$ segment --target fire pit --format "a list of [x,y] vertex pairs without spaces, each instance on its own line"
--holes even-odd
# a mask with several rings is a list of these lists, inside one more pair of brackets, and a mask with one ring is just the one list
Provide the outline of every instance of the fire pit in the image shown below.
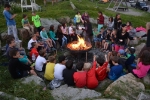
[[73,42],[67,44],[67,49],[72,53],[76,53],[79,59],[79,53],[86,53],[86,62],[87,60],[87,51],[89,51],[92,47],[91,43],[90,43],[86,41],[81,37],[80,38],[77,34],[78,40],[77,41],[73,41]]
[[74,41],[70,43],[67,44],[67,49],[71,51],[72,52],[76,52],[77,53],[89,51],[92,47],[91,43],[90,43],[86,41],[81,37],[80,38],[77,34],[78,40],[79,41]]

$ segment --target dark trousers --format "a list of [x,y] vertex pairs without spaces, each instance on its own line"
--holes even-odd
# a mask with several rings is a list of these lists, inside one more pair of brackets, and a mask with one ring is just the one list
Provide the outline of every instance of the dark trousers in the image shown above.
[[128,71],[133,74],[136,78],[140,78],[135,74],[134,74],[133,70],[137,68],[131,67],[133,66],[128,66]]

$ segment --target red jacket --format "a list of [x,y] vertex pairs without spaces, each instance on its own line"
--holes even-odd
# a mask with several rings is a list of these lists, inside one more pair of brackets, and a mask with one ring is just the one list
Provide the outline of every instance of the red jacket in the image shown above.
[[36,57],[36,59],[39,54],[36,48],[32,48],[30,52],[30,56],[32,59],[32,55],[33,53]]
[[96,75],[98,80],[100,81],[104,80],[107,76],[107,68],[108,62],[105,62],[104,64],[96,69]]
[[104,24],[104,16],[102,15],[100,15],[98,20],[98,24]]
[[96,67],[96,61],[94,61],[93,64],[92,68],[87,72],[87,88],[92,89],[96,88],[98,85],[98,80],[97,80],[95,71]]

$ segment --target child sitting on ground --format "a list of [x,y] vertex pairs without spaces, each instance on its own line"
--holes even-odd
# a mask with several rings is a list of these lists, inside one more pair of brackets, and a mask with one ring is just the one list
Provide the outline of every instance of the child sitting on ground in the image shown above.
[[104,28],[102,27],[100,32],[98,34],[96,33],[93,39],[95,43],[95,47],[99,48],[99,46],[100,48],[102,44],[101,44],[104,30]]
[[39,54],[35,62],[35,67],[36,71],[40,72],[44,72],[45,70],[46,65],[47,61],[45,58],[46,53],[45,52],[44,50],[40,50],[39,53]]
[[63,76],[63,70],[66,68],[65,63],[66,63],[65,56],[62,55],[58,57],[58,63],[55,65],[54,70],[54,78],[57,80],[62,81],[64,79]]
[[132,73],[135,77],[140,78],[141,78],[145,77],[150,69],[150,52],[148,50],[144,50],[146,51],[143,51],[142,55],[141,55],[139,63],[138,63],[136,68],[134,67],[128,67],[128,71]]
[[114,81],[118,79],[119,77],[123,75],[123,69],[122,65],[119,65],[118,62],[118,57],[116,56],[112,57],[111,58],[112,62],[114,66],[112,66],[112,67],[107,69],[108,73],[109,71],[108,75],[109,79]]
[[84,71],[83,70],[84,63],[83,62],[79,62],[79,64],[78,62],[76,66],[77,72],[74,73],[73,76],[76,87],[81,88],[85,87],[86,85],[86,73],[88,72]]
[[98,85],[98,81],[96,77],[96,70],[95,72],[96,66],[96,57],[94,54],[93,61],[93,65],[90,64],[92,63],[86,63],[84,64],[84,68],[85,68],[87,72],[87,76],[86,80],[87,86],[86,84],[87,88],[92,89],[96,88]]
[[105,60],[104,58],[99,56],[96,60],[97,62],[98,68],[96,68],[96,74],[98,81],[103,81],[107,76],[107,68],[108,64],[107,55],[105,55]]
[[[31,59],[34,54],[35,58],[34,61],[38,56],[39,54],[37,50],[38,46],[39,45],[35,42],[32,42],[31,45],[32,45],[30,53],[30,55]],[[33,60],[33,59],[32,58],[32,60]]]
[[73,77],[73,74],[77,71],[74,69],[72,69],[73,65],[73,61],[69,60],[68,60],[65,65],[66,65],[66,69],[63,70],[63,75],[65,84],[67,84],[69,86],[74,86],[75,85]]
[[18,59],[20,55],[19,51],[14,49],[12,49],[12,51],[11,49],[9,53],[11,58],[9,62],[9,68],[8,68],[10,73],[12,77],[12,78],[16,79],[28,76],[29,74],[36,75],[37,75],[33,69],[28,65],[21,63]]
[[32,36],[33,32],[34,34],[34,29],[32,25],[30,25],[28,18],[29,17],[25,14],[23,14],[23,18],[21,22],[23,27],[24,28],[28,30],[30,36]]
[[135,60],[135,53],[134,55],[135,51],[135,48],[133,47],[129,47],[127,51],[129,51],[129,54],[126,54],[127,58],[128,57],[125,63],[126,68],[128,68],[128,66],[136,67],[137,66],[133,65]]
[[125,68],[125,63],[127,59],[127,57],[125,55],[125,51],[122,49],[121,48],[118,52],[117,56],[119,57],[118,61],[119,65],[120,65],[124,66],[122,67]]
[[53,80],[54,78],[54,65],[55,67],[56,60],[55,56],[49,56],[48,61],[49,61],[46,65],[46,67],[45,71],[44,78],[48,80]]
[[113,52],[109,52],[107,56],[108,61],[111,69],[112,66],[114,66],[110,58],[114,56],[117,56],[117,52],[115,51],[111,51]]
[[63,70],[66,68],[65,63],[66,63],[65,56],[61,55],[58,57],[58,62],[54,67],[54,79],[50,82],[49,86],[50,84],[50,89],[59,88],[57,87],[61,86],[62,83],[64,79],[63,74]]

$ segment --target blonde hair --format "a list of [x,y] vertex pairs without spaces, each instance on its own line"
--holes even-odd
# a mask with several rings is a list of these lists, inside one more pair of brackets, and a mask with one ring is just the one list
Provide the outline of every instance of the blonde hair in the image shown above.
[[150,28],[150,22],[147,22],[146,25],[146,29],[149,30]]
[[93,65],[90,63],[84,63],[83,71],[84,70],[88,71],[91,67]]

